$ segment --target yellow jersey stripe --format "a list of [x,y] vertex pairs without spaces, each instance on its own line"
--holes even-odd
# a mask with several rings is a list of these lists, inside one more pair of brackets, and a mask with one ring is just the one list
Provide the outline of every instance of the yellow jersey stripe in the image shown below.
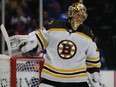
[[43,36],[40,31],[37,31],[36,35],[37,34],[38,35],[42,42],[44,46],[45,49],[47,46],[46,42]]
[[64,28],[51,28],[47,31],[62,31],[60,32],[65,31],[67,30]]
[[86,62],[88,68],[89,67],[101,67],[101,63],[100,62],[96,64],[94,63],[90,63]]
[[89,57],[87,57],[87,60],[92,61],[97,61],[101,59],[98,57],[93,58]]
[[44,66],[47,67],[52,70],[59,72],[69,73],[72,72],[70,73],[75,72],[86,71],[86,67],[77,68],[73,69],[62,69],[56,68],[51,65],[47,63],[44,63]]
[[52,76],[60,78],[76,78],[87,77],[87,73],[83,73],[75,75],[66,75],[56,74],[48,71],[44,69],[43,68],[42,72],[51,76]]
[[75,33],[85,37],[86,38],[92,40],[92,38],[81,32],[77,32]]

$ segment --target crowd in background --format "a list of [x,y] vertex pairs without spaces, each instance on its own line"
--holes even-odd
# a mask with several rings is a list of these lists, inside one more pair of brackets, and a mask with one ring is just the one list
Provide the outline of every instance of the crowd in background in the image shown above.
[[[116,50],[116,30],[115,32],[116,26],[116,1],[114,0],[96,0],[98,1],[91,0],[87,0],[89,1],[82,0],[85,2],[83,2],[87,8],[88,16],[87,21],[86,19],[84,23],[90,27],[93,31],[96,37],[96,41],[98,46],[100,49],[100,54],[102,62],[103,63],[101,69],[116,69],[116,63],[115,65],[116,58],[115,54]],[[39,28],[39,0],[5,0],[5,26],[10,36],[13,35],[17,34],[20,35],[28,34],[30,32],[35,30]],[[68,6],[75,2],[79,1],[77,0],[43,0],[43,24],[47,23],[48,20],[52,18],[60,20],[66,20],[67,18],[67,12]]]

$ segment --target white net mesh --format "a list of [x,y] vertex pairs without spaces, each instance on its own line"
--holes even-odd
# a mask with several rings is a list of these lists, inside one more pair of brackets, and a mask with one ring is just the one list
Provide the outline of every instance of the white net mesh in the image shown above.
[[10,87],[10,57],[5,55],[0,55],[0,87]]
[[[37,57],[36,59],[30,58],[32,59],[28,58],[24,58],[26,57],[19,59],[21,58],[16,58],[16,63],[15,65],[15,61],[11,60],[12,59],[8,56],[4,55],[0,55],[0,87],[12,87],[11,84],[14,84],[15,84],[15,83],[11,81],[13,80],[17,81],[16,82],[16,85],[15,87],[35,87],[39,87],[40,77],[40,65],[41,67],[40,61]],[[12,63],[14,64],[10,64],[10,61],[14,61]],[[13,70],[13,72],[10,70],[14,69],[16,70]],[[16,72],[16,77],[15,75],[14,71],[15,72]],[[15,86],[14,85],[12,86],[14,87]],[[10,66],[13,65],[12,67]],[[13,74],[13,77],[10,76],[12,76]],[[16,69],[15,67],[16,65]],[[12,75],[11,74],[12,72]]]
[[[39,87],[39,81],[40,83],[39,79],[40,81],[39,76],[39,71],[40,73],[39,69],[40,65],[39,61],[35,60],[31,60],[27,59],[29,60],[18,60],[17,63],[17,86],[20,87]],[[19,85],[21,86],[18,86]]]

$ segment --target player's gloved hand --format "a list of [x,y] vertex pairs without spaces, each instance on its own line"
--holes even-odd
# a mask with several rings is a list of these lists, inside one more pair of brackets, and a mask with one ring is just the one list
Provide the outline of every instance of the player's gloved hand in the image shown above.
[[22,41],[21,41],[19,45],[19,50],[20,48],[21,52],[25,53],[30,51],[34,49],[36,46],[37,48],[37,41],[35,40],[24,40]]
[[14,35],[10,37],[10,41],[12,49],[12,53],[15,54],[19,53],[20,52],[22,51],[20,50],[19,47],[21,44],[19,44],[23,41],[21,40],[27,39],[27,35]]
[[88,82],[90,86],[91,87],[107,87],[102,81],[101,77],[101,73],[95,72],[91,74],[89,72],[88,75]]
[[33,32],[33,36],[32,34],[28,35],[15,35],[11,37],[10,38],[12,49],[15,53],[17,49],[20,53],[20,50],[23,54],[24,53],[28,52],[34,49],[37,45],[37,39],[35,37]]

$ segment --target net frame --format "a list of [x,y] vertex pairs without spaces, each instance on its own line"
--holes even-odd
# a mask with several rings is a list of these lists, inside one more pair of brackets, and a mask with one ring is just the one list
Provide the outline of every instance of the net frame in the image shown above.
[[[16,56],[8,57],[7,55],[8,59],[9,60],[5,60],[11,63],[9,63],[10,69],[10,75],[9,73],[10,77],[9,79],[10,83],[11,84],[7,84],[11,86],[7,86],[10,87],[17,87],[17,68],[16,70],[17,65],[17,61],[35,61],[39,62],[39,81],[41,81],[41,71],[44,63],[44,59],[42,57],[36,56]],[[2,58],[3,60],[7,58]],[[1,58],[2,56],[2,55],[0,56]],[[4,57],[5,56],[3,56],[3,57]],[[1,67],[1,66],[0,65],[0,67]]]

